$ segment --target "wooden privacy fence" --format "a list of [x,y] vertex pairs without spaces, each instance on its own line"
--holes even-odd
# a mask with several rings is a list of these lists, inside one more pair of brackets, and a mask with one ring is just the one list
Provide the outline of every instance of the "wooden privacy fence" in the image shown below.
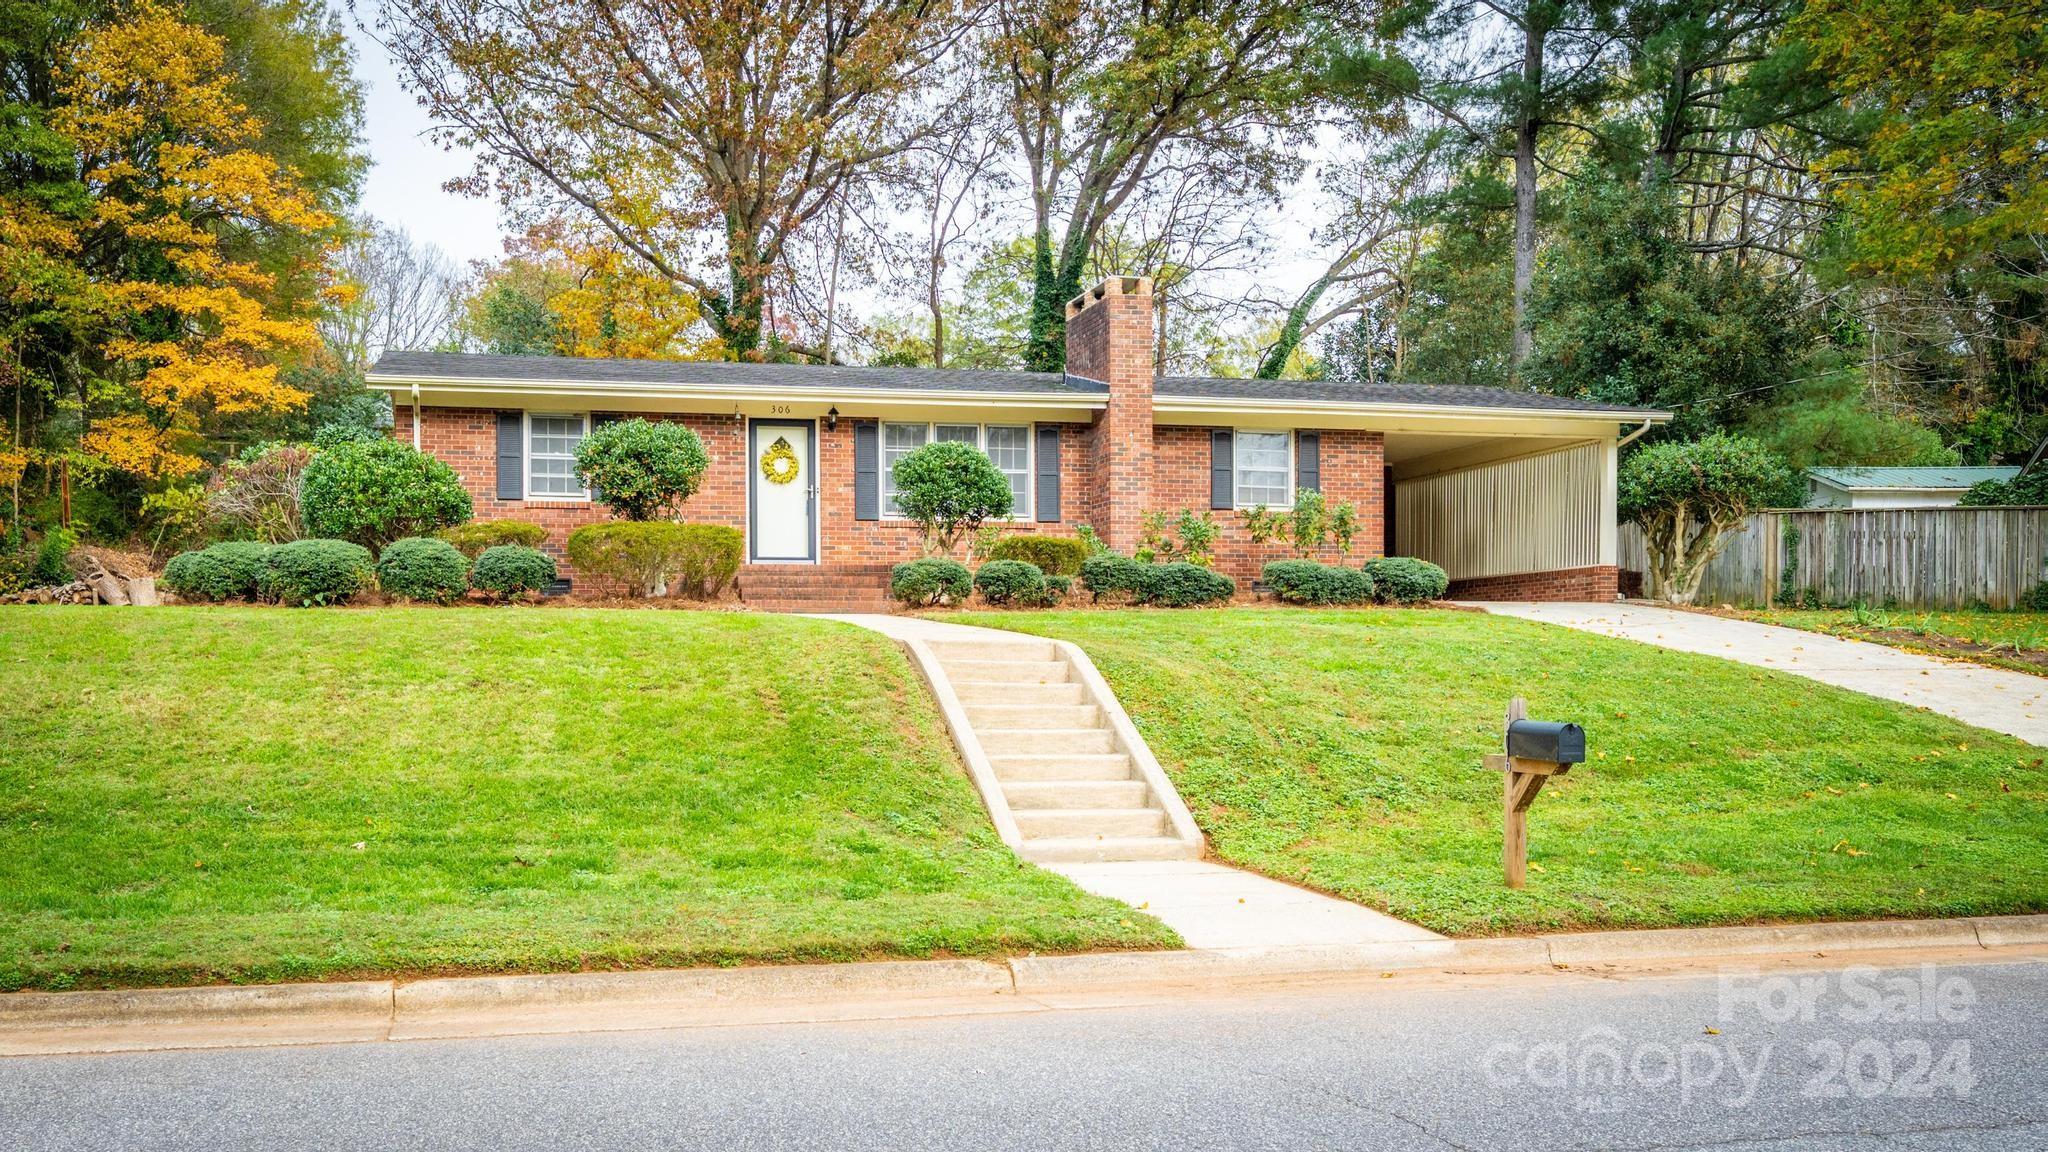
[[[1829,605],[1861,604],[1951,610],[1981,604],[2001,609],[2014,607],[2025,593],[2048,577],[2048,507],[2006,508],[1819,509],[1764,512],[1751,517],[1709,566],[1697,602],[1762,606],[1812,598]],[[1645,572],[1646,554],[1640,528],[1624,523],[1618,539],[1619,567],[1625,572]]]

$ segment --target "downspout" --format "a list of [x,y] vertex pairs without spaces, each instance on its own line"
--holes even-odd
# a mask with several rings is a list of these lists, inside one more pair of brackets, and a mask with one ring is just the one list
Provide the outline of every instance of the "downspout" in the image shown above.
[[[1653,425],[1654,419],[1646,418],[1642,426],[1617,441],[1615,446],[1617,451],[1647,433]],[[415,384],[415,396],[417,396],[417,388]]]
[[420,386],[417,380],[411,383],[412,417],[412,436],[413,446],[416,451],[420,450],[422,445],[421,422],[421,409]]

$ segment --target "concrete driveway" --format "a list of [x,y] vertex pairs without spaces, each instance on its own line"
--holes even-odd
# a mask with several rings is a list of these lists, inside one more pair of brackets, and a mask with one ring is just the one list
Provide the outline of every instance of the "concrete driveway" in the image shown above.
[[1478,606],[1491,613],[1538,621],[1772,669],[1934,711],[1972,725],[2048,747],[2048,678],[1911,653],[1888,647],[1788,628],[1634,603],[1486,603]]

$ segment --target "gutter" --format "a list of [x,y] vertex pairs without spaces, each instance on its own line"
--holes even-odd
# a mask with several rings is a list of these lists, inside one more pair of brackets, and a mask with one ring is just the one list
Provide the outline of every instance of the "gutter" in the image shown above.
[[[1646,418],[1641,426],[1618,441],[1615,446],[1617,450],[1629,444],[1648,432],[1655,422],[1654,418]],[[1670,419],[1667,413],[1665,418]]]

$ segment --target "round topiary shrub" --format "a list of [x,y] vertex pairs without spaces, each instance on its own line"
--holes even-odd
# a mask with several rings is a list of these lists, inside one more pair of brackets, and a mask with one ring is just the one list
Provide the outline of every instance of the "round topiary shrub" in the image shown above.
[[456,473],[443,461],[389,438],[341,443],[319,452],[304,469],[300,499],[306,529],[314,533],[376,548],[402,537],[425,535],[469,519],[473,504]]
[[1230,578],[1207,568],[1187,562],[1143,566],[1147,569],[1140,579],[1139,597],[1141,602],[1166,607],[1189,607],[1229,601],[1235,591],[1235,583]]
[[1039,605],[1047,601],[1047,588],[1045,575],[1037,566],[1023,561],[995,560],[984,564],[974,576],[973,584],[989,604]]
[[237,541],[216,544],[202,550],[185,552],[171,558],[164,569],[163,582],[168,589],[183,599],[214,601],[254,598],[258,594],[265,558],[273,546],[249,541]]
[[1134,598],[1139,595],[1152,565],[1112,553],[1105,552],[1092,555],[1083,561],[1079,575],[1083,584],[1096,602],[1101,602],[1105,596],[1115,599],[1120,597]]
[[1083,563],[1090,557],[1090,549],[1087,543],[1077,538],[1034,534],[1004,535],[990,547],[987,554],[990,560],[1016,560],[1034,564],[1049,576],[1074,576],[1080,574]]
[[1268,563],[1262,571],[1262,579],[1280,599],[1289,603],[1323,605],[1358,604],[1371,599],[1374,588],[1372,580],[1362,570],[1304,560],[1286,560]]
[[973,586],[973,576],[964,564],[946,558],[922,558],[893,566],[891,574],[891,593],[894,598],[912,607],[924,607],[963,602],[969,595]]
[[349,541],[326,539],[307,539],[274,546],[267,553],[259,582],[259,593],[265,598],[290,606],[311,606],[341,603],[372,584],[376,567],[369,549]]
[[474,561],[469,575],[472,586],[501,599],[511,599],[542,592],[555,583],[558,577],[556,562],[552,557],[534,548],[518,545],[498,545],[486,549]]
[[665,514],[696,492],[710,461],[698,433],[679,423],[635,418],[608,422],[595,428],[577,444],[575,459],[576,476],[592,491],[592,496],[629,521],[651,521]]
[[1371,579],[1376,599],[1383,603],[1418,603],[1442,598],[1448,590],[1449,579],[1444,569],[1430,562],[1408,557],[1384,557],[1368,561],[1364,566],[1365,574]]
[[468,589],[469,560],[451,543],[437,538],[409,537],[391,543],[382,550],[376,569],[379,585],[386,594],[406,599],[444,604],[461,597]]
[[907,454],[895,464],[896,505],[904,517],[918,524],[928,555],[950,554],[958,540],[975,532],[984,521],[1009,516],[1014,500],[1006,476],[983,454],[970,444],[942,441],[928,444]]
[[473,521],[443,529],[436,535],[452,544],[467,557],[473,560],[486,549],[502,545],[515,545],[536,547],[546,539],[546,529],[535,523],[516,520],[494,520],[490,521]]

